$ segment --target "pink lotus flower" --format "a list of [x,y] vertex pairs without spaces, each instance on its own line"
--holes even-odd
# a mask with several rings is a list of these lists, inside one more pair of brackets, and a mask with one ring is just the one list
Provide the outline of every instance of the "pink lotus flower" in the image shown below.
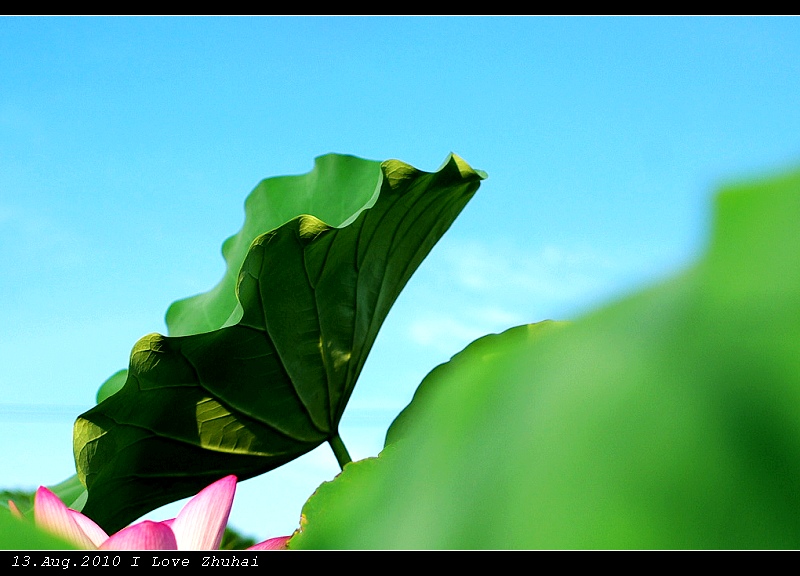
[[[42,486],[36,492],[34,502],[34,518],[36,525],[60,537],[82,549],[121,550],[215,550],[219,548],[231,509],[237,481],[236,475],[228,475],[203,489],[184,506],[175,518],[159,522],[146,520],[129,526],[110,536],[90,518],[66,506],[53,492]],[[253,546],[247,550],[285,550],[290,536],[272,538]],[[18,516],[22,516],[13,502],[9,502],[12,511]]]

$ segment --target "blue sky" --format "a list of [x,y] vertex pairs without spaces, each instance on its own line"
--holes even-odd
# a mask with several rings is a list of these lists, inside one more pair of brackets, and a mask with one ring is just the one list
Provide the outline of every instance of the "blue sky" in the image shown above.
[[[0,487],[29,489],[61,481],[74,473],[71,433],[73,418],[93,405],[98,385],[127,363],[131,347],[144,333],[165,332],[164,313],[172,301],[210,289],[223,276],[222,241],[242,227],[244,198],[262,178],[308,172],[316,156],[334,151],[376,160],[396,158],[431,172],[453,151],[490,177],[413,277],[384,324],[340,427],[354,460],[378,454],[388,426],[426,374],[480,335],[543,319],[570,319],[686,267],[702,251],[708,232],[714,191],[725,181],[797,166],[800,161],[800,19],[785,17],[251,17],[39,18],[1,17],[0,24],[0,426],[4,452]],[[259,539],[289,533],[297,527],[301,506],[319,484],[339,471],[329,447],[323,446],[299,460],[239,486],[230,525]],[[150,516],[163,519],[179,508],[177,503]]]

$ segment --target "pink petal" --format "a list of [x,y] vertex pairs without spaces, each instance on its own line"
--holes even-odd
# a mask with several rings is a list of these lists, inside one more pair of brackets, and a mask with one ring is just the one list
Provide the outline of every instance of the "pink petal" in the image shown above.
[[283,536],[281,537],[277,537],[266,540],[251,547],[247,548],[247,550],[288,550],[286,545],[291,538],[291,536]]
[[34,516],[36,525],[64,539],[82,549],[96,549],[97,547],[90,537],[85,533],[74,517],[78,512],[71,510],[50,490],[42,486],[37,490],[34,500]]
[[203,489],[186,504],[174,520],[172,527],[178,546],[178,550],[218,550],[220,545],[230,512],[236,487],[237,479],[235,475],[228,475]]
[[108,539],[108,534],[90,518],[72,509],[68,509],[71,516],[86,535],[93,543],[98,548],[104,541]]
[[165,523],[146,520],[127,527],[114,534],[101,545],[99,549],[108,550],[178,550],[174,532]]
[[11,512],[14,516],[18,518],[23,519],[23,516],[21,512],[14,502],[13,500],[9,500],[8,503]]

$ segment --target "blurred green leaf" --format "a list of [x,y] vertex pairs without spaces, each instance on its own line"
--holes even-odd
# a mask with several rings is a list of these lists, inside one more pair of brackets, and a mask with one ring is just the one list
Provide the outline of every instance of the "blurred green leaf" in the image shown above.
[[2,490],[0,493],[0,506],[9,509],[8,501],[13,501],[17,508],[23,515],[27,515],[30,510],[32,512],[35,494],[35,491],[15,490]]
[[[522,345],[529,346],[540,337],[561,326],[566,323],[548,320],[542,322],[515,327],[500,334],[490,334],[479,338],[467,346],[464,350],[452,357],[450,361],[436,367],[426,376],[418,387],[411,402],[395,419],[387,432],[385,445],[394,444],[406,436],[418,425],[418,420],[425,418],[428,398],[435,394],[446,394],[448,386],[458,386],[459,379],[466,373],[471,374],[475,378],[479,377],[476,371],[485,371],[497,359],[516,352]],[[449,414],[449,418],[460,418],[468,422],[481,416],[466,411]],[[486,372],[482,379],[492,380],[494,375]],[[480,406],[474,406],[478,411]]]
[[324,484],[306,504],[302,532],[292,540],[293,548],[514,549],[800,549],[800,175],[799,171],[766,180],[729,186],[717,197],[714,233],[706,256],[691,268],[651,288],[622,299],[535,339],[520,328],[469,346],[451,365],[433,371],[434,386],[421,393],[389,433],[388,444],[379,457],[349,464],[334,481]]
[[5,550],[75,550],[74,546],[48,533],[37,528],[31,520],[15,518],[7,507],[0,506],[0,549]]
[[[195,493],[224,474],[235,474],[241,480],[265,473],[338,436],[338,423],[381,324],[406,282],[476,191],[483,176],[453,154],[436,173],[425,173],[394,159],[381,164],[379,195],[355,194],[368,199],[336,228],[311,215],[298,216],[253,240],[241,267],[236,292],[241,311],[235,315],[229,302],[217,319],[239,317],[236,323],[212,331],[183,336],[148,335],[134,346],[125,386],[79,418],[75,427],[75,449],[78,472],[90,492],[82,511],[112,533],[151,509]],[[342,177],[338,189],[319,182],[314,202],[351,210],[352,186],[362,183]],[[231,242],[225,252],[234,253]]]
[[[87,495],[84,487],[79,480],[76,474],[73,476],[55,485],[48,486],[48,488],[62,500],[66,506],[79,511],[85,501]],[[20,512],[27,517],[33,518],[33,508],[36,491],[36,488],[29,491],[21,490],[4,490],[0,491],[0,505],[5,505],[9,500],[13,500]]]

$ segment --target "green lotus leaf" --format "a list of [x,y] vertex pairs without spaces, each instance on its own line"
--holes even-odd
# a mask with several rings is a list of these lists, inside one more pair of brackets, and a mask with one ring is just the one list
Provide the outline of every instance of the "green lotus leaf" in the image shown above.
[[[169,334],[174,336],[195,334],[215,330],[227,325],[235,324],[241,316],[241,308],[234,292],[239,271],[251,244],[257,236],[271,230],[300,214],[312,214],[334,226],[342,226],[374,203],[380,189],[382,175],[379,162],[342,154],[328,154],[316,158],[313,169],[307,174],[275,177],[262,180],[245,200],[245,219],[242,229],[223,243],[222,253],[226,263],[226,271],[219,283],[210,291],[174,302],[167,310],[165,320]],[[102,383],[97,393],[98,403],[119,391],[127,380],[127,369],[120,369]],[[80,483],[79,476],[75,475],[63,482]],[[330,194],[330,189],[342,192],[335,196]]]
[[[373,204],[380,190],[381,177],[380,162],[368,160],[349,155],[327,154],[316,158],[313,169],[308,174],[273,177],[262,180],[245,200],[245,219],[241,230],[223,242],[222,253],[226,263],[226,271],[221,280],[210,291],[174,302],[168,308],[165,319],[169,335],[180,336],[212,331],[236,323],[241,316],[241,308],[235,292],[238,275],[251,244],[259,236],[302,214],[313,215],[335,227],[340,227]],[[119,390],[126,380],[127,370],[123,368],[111,376],[101,385],[97,399],[98,403]],[[329,194],[330,189],[340,191],[337,195]]]
[[226,263],[226,273],[211,291],[175,302],[167,309],[166,322],[170,336],[180,336],[212,331],[237,322],[242,312],[235,291],[240,269],[253,241],[259,236],[301,215],[312,215],[333,227],[342,227],[376,202],[382,183],[381,163],[348,155],[328,154],[316,158],[313,170],[307,174],[275,177],[262,180],[246,199],[243,229],[223,242],[222,253]]
[[[426,173],[394,159],[381,164],[378,193],[369,195],[368,205],[345,202],[351,191],[320,186],[315,190],[328,199],[319,205],[335,205],[342,217],[347,210],[355,210],[335,227],[312,215],[300,215],[257,237],[250,245],[239,272],[235,293],[238,304],[215,304],[213,326],[225,316],[221,328],[180,336],[148,335],[135,344],[123,388],[80,416],[76,423],[74,441],[78,475],[89,491],[83,512],[112,532],[156,507],[191,495],[225,474],[236,474],[240,481],[274,469],[325,442],[338,443],[338,424],[379,328],[406,282],[476,191],[485,175],[475,171],[453,154],[437,172]],[[203,328],[187,320],[175,321],[189,331]],[[230,257],[235,243],[228,241],[225,252]]]
[[448,365],[437,368],[388,435],[386,448],[376,459],[348,464],[338,478],[321,486],[304,507],[303,531],[292,539],[292,548],[389,549],[796,549],[800,547],[800,189],[800,171],[764,180],[731,185],[717,196],[714,232],[706,255],[693,266],[656,285],[616,301],[570,323],[532,338],[529,328],[518,328],[469,346]]
[[[419,424],[420,420],[424,421],[429,399],[437,394],[447,394],[446,389],[450,386],[458,386],[463,374],[469,374],[475,378],[495,361],[517,351],[523,346],[530,346],[542,336],[567,323],[548,320],[533,324],[529,324],[509,329],[500,334],[490,334],[477,339],[446,362],[433,369],[423,380],[418,387],[410,404],[395,418],[386,434],[385,446],[397,443],[411,433]],[[450,414],[449,418],[461,418],[469,421],[479,415],[459,411]],[[493,374],[488,373],[483,376],[485,380],[494,382]],[[496,392],[503,393],[498,382]]]

